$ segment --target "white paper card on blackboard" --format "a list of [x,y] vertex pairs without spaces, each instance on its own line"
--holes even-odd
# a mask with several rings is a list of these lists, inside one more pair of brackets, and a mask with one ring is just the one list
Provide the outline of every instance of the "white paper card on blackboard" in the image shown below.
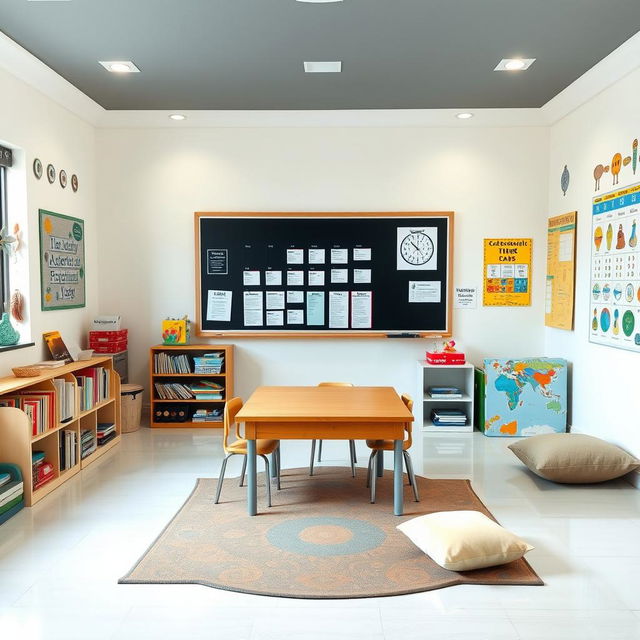
[[207,249],[207,275],[228,275],[228,249]]
[[286,300],[288,304],[300,304],[304,302],[304,292],[300,290],[288,290],[287,293]]
[[266,310],[266,326],[283,326],[284,322],[284,311],[280,310]]
[[263,291],[243,291],[244,313],[244,326],[263,326]]
[[307,301],[306,305],[307,313],[307,324],[310,326],[324,326],[324,297],[325,295],[323,291],[309,291],[307,294]]
[[308,271],[308,286],[324,286],[325,282],[325,271]]
[[222,290],[209,290],[207,293],[207,310],[206,319],[209,321],[230,322],[231,316],[232,291]]
[[287,264],[304,264],[304,249],[287,249],[286,252],[287,260]]
[[344,284],[348,283],[348,277],[349,269],[331,269],[330,274],[331,284]]
[[371,261],[371,248],[353,248],[353,261]]
[[372,291],[351,291],[351,327],[354,329],[371,328],[372,322]]
[[408,299],[409,303],[439,303],[441,300],[441,283],[438,281],[410,281]]
[[308,260],[309,264],[325,264],[325,249],[319,249],[315,248],[308,250]]
[[331,264],[348,264],[348,249],[336,248],[331,250]]
[[285,291],[266,291],[265,295],[266,297],[266,309],[271,310],[284,309],[285,305]]
[[265,273],[265,286],[282,286],[282,271],[278,270],[266,270]]
[[304,271],[291,270],[293,271],[287,271],[287,286],[304,286]]
[[353,280],[354,284],[367,284],[371,283],[371,269],[353,269]]
[[243,273],[243,286],[260,286],[260,271],[252,270],[244,270]]
[[348,315],[349,305],[349,291],[331,291],[329,294],[329,327],[336,329],[347,329],[349,319]]
[[470,308],[474,309],[477,308],[477,287],[465,286],[456,286],[455,289],[454,308]]
[[301,308],[300,310],[296,309],[287,309],[287,325],[300,325],[304,324],[304,312]]

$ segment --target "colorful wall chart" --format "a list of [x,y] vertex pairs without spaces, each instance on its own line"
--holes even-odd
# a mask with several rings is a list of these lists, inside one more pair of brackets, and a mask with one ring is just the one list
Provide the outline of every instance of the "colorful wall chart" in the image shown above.
[[41,307],[42,311],[85,307],[85,285],[84,224],[83,220],[39,209],[40,231],[41,293]]
[[532,239],[514,238],[505,238],[501,239],[484,239],[484,263],[483,302],[484,306],[526,306],[531,304],[531,273]]
[[640,220],[640,182],[636,184],[595,197],[592,202],[591,265],[591,287],[590,342],[640,352],[640,251],[637,225]]
[[574,298],[576,230],[577,212],[573,212],[548,219],[548,240],[545,309],[545,326],[569,330],[573,330],[574,306]]

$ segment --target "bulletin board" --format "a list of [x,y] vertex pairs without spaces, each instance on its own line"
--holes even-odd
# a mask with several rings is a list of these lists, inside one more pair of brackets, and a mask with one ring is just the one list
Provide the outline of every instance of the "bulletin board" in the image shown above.
[[334,212],[326,213],[207,212],[195,214],[196,296],[197,336],[354,337],[429,337],[451,335],[451,313],[453,212]]

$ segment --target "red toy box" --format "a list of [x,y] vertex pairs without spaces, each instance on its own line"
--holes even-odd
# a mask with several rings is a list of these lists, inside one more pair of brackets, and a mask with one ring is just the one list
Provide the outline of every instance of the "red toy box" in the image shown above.
[[116,331],[89,331],[89,348],[94,350],[97,353],[115,353],[127,350],[128,334],[128,329],[124,329]]
[[444,351],[440,352],[432,351],[426,351],[426,357],[427,363],[435,365],[441,364],[442,365],[458,365],[465,364],[466,361],[465,354],[460,352],[448,352]]

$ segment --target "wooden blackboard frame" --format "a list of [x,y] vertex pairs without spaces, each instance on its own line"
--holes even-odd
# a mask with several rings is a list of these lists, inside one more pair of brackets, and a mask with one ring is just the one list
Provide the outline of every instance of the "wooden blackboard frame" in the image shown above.
[[[453,249],[454,215],[453,211],[433,212],[418,211],[342,212],[224,212],[194,212],[195,265],[195,294],[196,312],[195,333],[198,337],[261,338],[369,338],[405,337],[430,338],[450,337],[452,333]],[[201,276],[201,218],[228,218],[298,218],[302,219],[333,218],[403,218],[414,217],[423,219],[434,218],[445,218],[447,226],[446,286],[444,292],[446,311],[446,327],[441,331],[419,331],[407,336],[401,331],[361,330],[311,330],[307,329],[289,330],[213,330],[203,329],[202,281]]]

